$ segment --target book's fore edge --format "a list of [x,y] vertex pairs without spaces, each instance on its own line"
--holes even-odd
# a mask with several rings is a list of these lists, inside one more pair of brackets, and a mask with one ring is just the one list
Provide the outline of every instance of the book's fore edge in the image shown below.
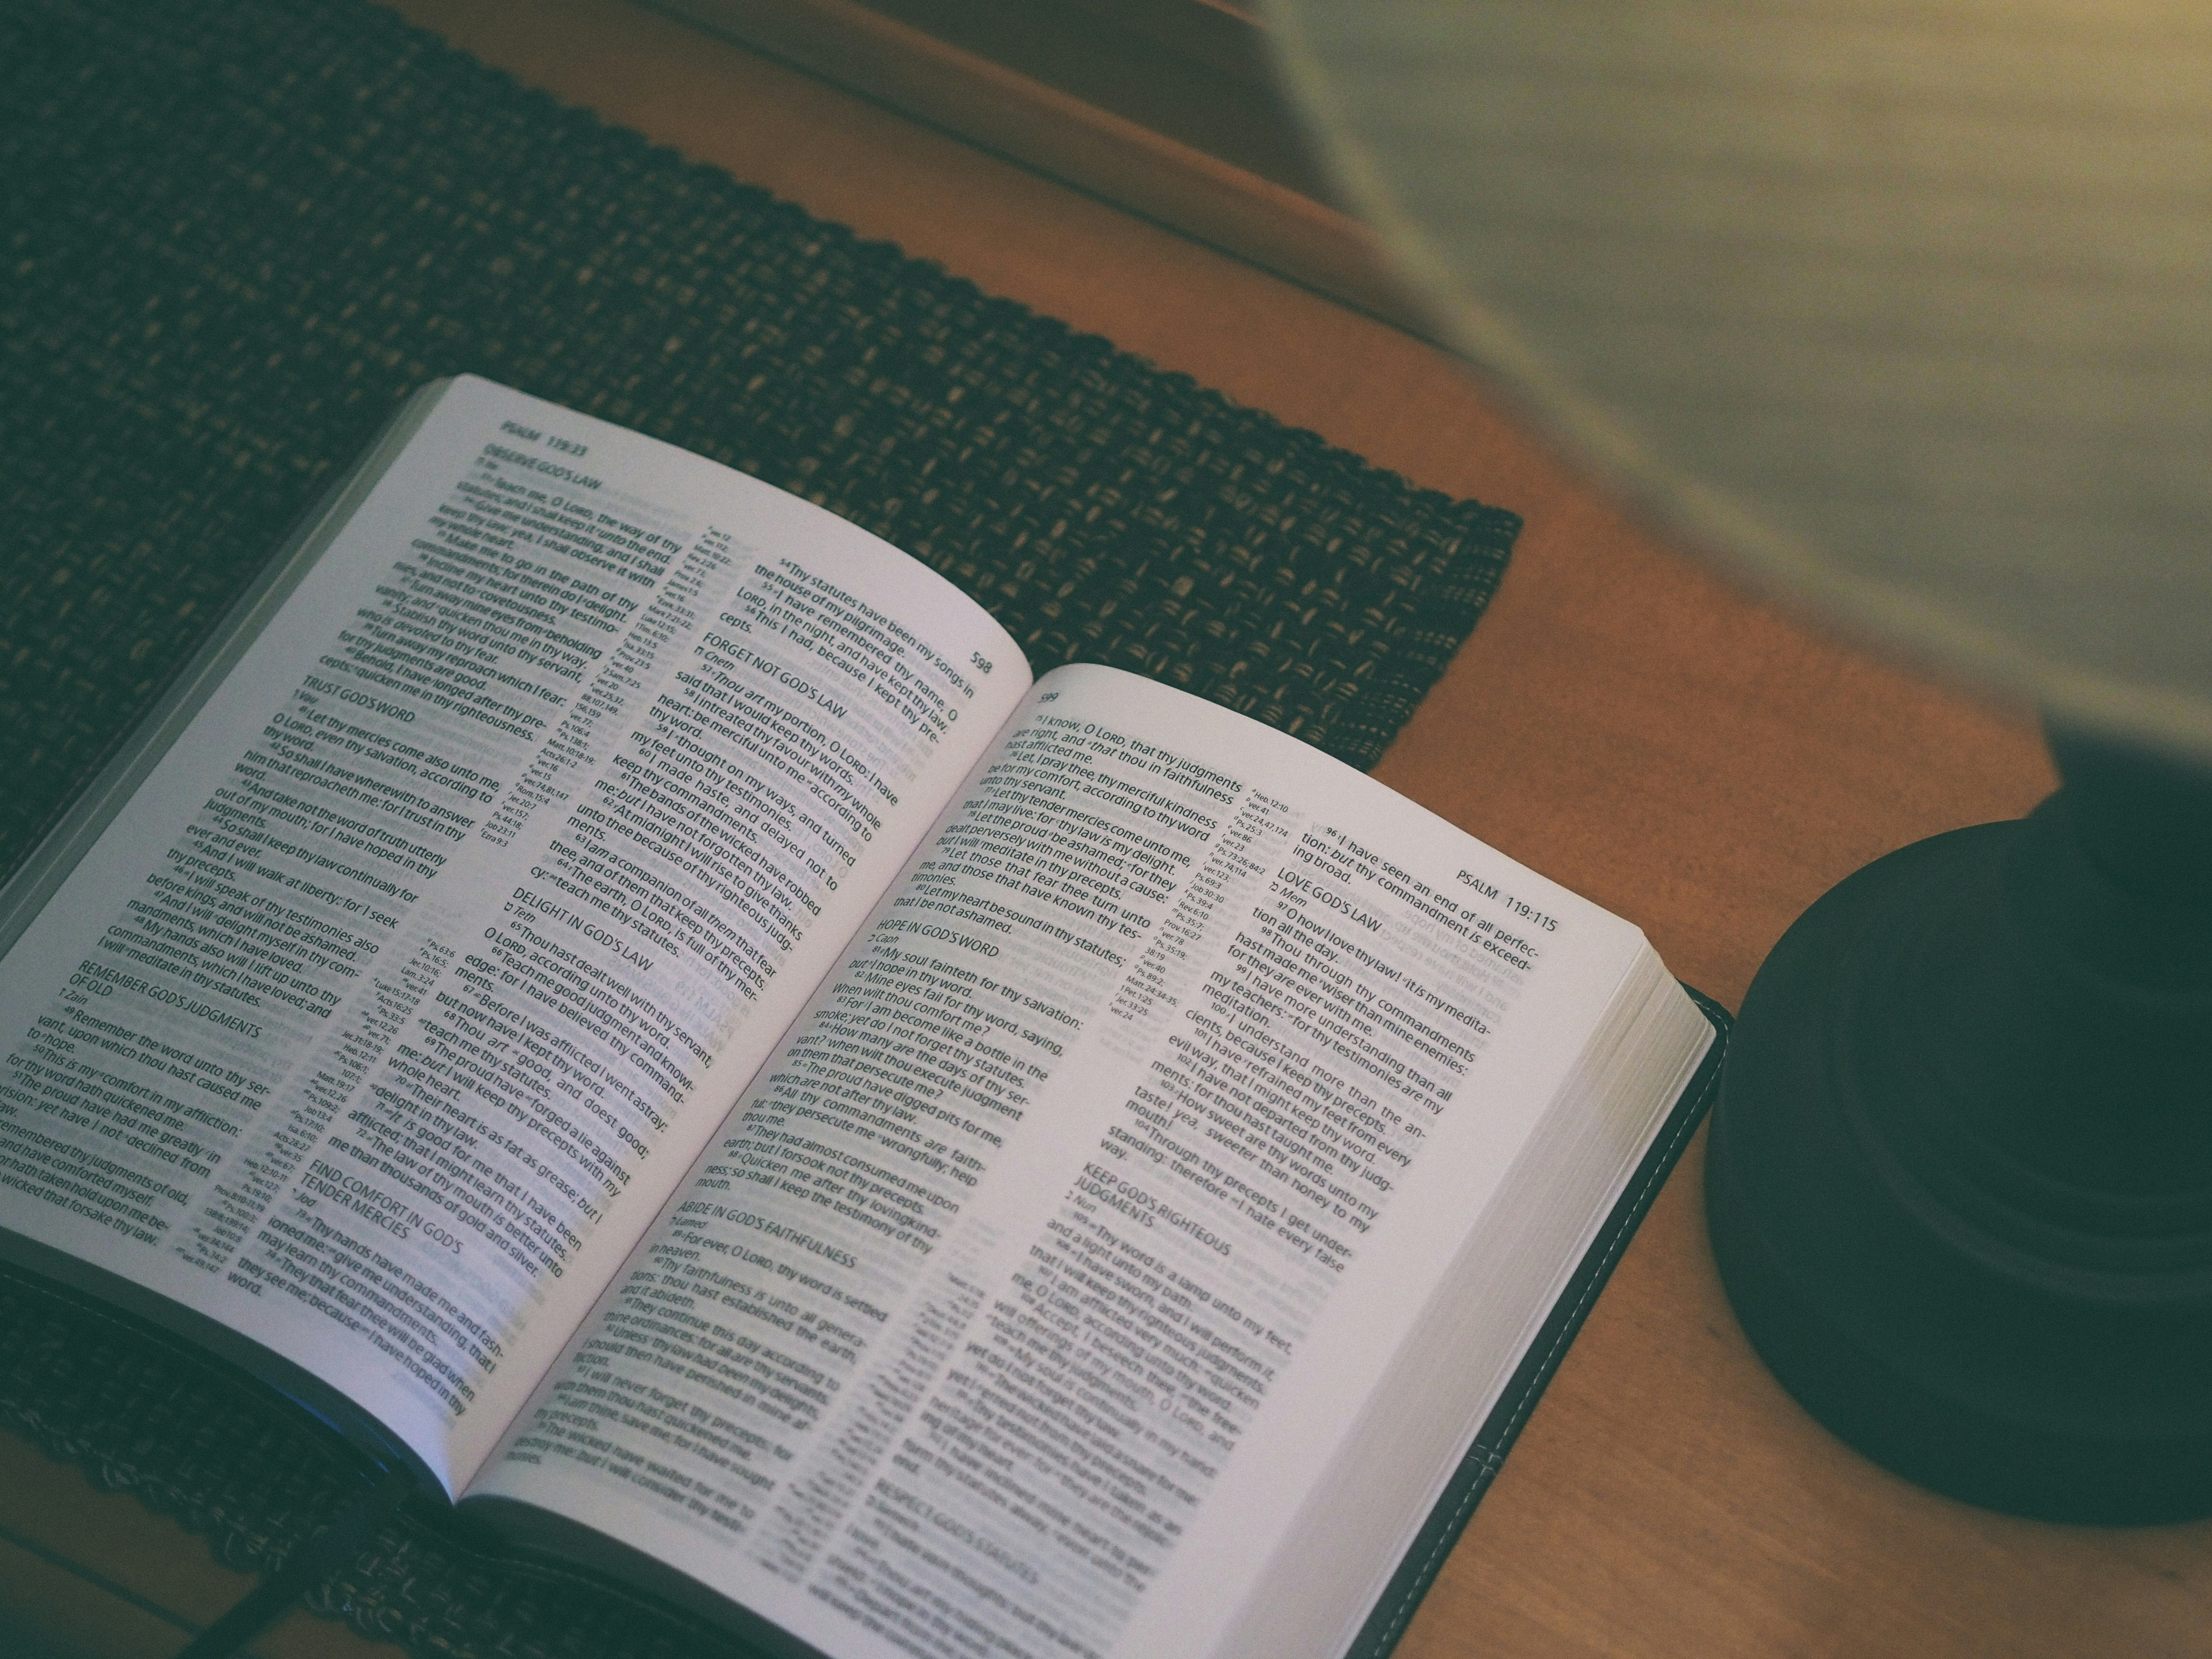
[[1388,1659],[1462,1534],[1613,1270],[1717,1095],[1733,1018],[1723,1006],[1691,987],[1683,988],[1714,1029],[1715,1040],[1559,1298],[1368,1617],[1344,1653],[1344,1659]]
[[350,469],[331,486],[300,520],[151,710],[0,890],[0,957],[10,951],[199,712],[361,505],[452,383],[449,379],[426,383],[400,406]]
[[[11,950],[142,785],[351,518],[452,383],[441,379],[422,386],[398,409],[356,461],[304,514],[153,708],[0,891],[0,957]],[[0,1225],[0,1268],[33,1291],[98,1315],[242,1380],[264,1396],[271,1394],[339,1436],[380,1468],[403,1469],[428,1492],[443,1493],[428,1468],[398,1437],[329,1384],[220,1322],[134,1282]]]
[[[474,1565],[510,1571],[558,1589],[584,1584],[673,1628],[690,1624],[720,1654],[728,1652],[716,1639],[736,1634],[745,1645],[740,1659],[828,1659],[755,1615],[749,1625],[737,1625],[724,1608],[709,1617],[695,1585],[691,1597],[668,1595],[656,1577],[639,1582],[559,1552],[514,1545],[470,1515],[484,1499],[456,1511],[433,1473],[395,1435],[327,1383],[219,1322],[60,1252],[0,1228],[0,1282],[103,1322],[290,1418],[337,1438],[357,1457],[362,1486],[352,1502],[340,1506],[325,1532],[301,1539],[282,1562],[283,1595],[249,1593],[231,1612],[258,1599],[259,1614],[240,1626],[245,1641],[284,1614],[301,1595],[328,1579],[368,1547],[373,1533],[346,1551],[332,1535],[353,1521],[374,1522],[392,1513],[394,1480],[415,1495],[405,1520]],[[330,1613],[366,1635],[375,1635],[357,1612]],[[80,1454],[50,1452],[82,1465],[94,1461]],[[209,1528],[187,1520],[196,1533]]]
[[441,1505],[447,1502],[443,1486],[425,1462],[394,1432],[337,1389],[220,1321],[44,1243],[0,1227],[0,1279],[121,1330],[339,1437],[352,1451],[377,1470],[404,1472],[419,1491]]
[[550,1583],[587,1585],[670,1621],[684,1620],[715,1643],[734,1640],[746,1659],[832,1659],[829,1655],[740,1601],[640,1548],[578,1520],[521,1499],[494,1495],[465,1496],[457,1506],[457,1519],[479,1540],[482,1552]]

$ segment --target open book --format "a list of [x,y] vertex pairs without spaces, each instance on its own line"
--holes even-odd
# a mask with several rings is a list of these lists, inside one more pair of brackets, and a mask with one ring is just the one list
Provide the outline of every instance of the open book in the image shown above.
[[1576,1273],[1715,1036],[1637,931],[1297,739],[1153,682],[1092,665],[1032,676],[987,612],[915,561],[795,497],[654,441],[467,378],[418,393],[0,902],[0,1243],[12,1260],[152,1318],[250,1369],[517,1541],[628,1577],[781,1649],[860,1659],[980,1654],[1326,1656],[1348,1650]]

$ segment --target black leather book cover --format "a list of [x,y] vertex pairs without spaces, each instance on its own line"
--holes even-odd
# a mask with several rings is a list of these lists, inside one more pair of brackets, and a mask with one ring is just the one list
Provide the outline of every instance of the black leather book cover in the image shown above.
[[1346,1651],[1346,1659],[1383,1659],[1394,1649],[1541,1395],[1618,1261],[1717,1094],[1733,1018],[1718,1004],[1692,988],[1689,993],[1716,1030],[1714,1042],[1580,1263],[1364,1625]]

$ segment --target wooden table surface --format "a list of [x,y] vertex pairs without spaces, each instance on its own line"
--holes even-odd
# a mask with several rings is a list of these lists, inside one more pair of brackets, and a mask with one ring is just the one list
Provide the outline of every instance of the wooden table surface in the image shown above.
[[[611,0],[402,0],[399,9],[533,84],[1204,382],[1434,488],[1513,507],[1528,525],[1492,610],[1379,768],[1382,779],[1488,842],[1639,923],[1677,974],[1734,1006],[1778,933],[1822,890],[1875,856],[1930,832],[2025,811],[2052,783],[2031,724],[1841,644],[1722,580],[1632,523],[1435,347],[1221,254],[660,15]],[[1399,1650],[1409,1659],[1619,1656],[2134,1656],[2212,1655],[2212,1523],[2134,1531],[2069,1528],[1986,1515],[1909,1487],[1843,1449],[1793,1405],[1747,1350],[1716,1279],[1701,1224],[1701,1146],[1693,1147],[1650,1216]],[[71,1659],[165,1655],[251,1586],[182,1530],[0,1434],[0,1654]],[[266,1659],[397,1657],[302,1613],[254,1645]]]

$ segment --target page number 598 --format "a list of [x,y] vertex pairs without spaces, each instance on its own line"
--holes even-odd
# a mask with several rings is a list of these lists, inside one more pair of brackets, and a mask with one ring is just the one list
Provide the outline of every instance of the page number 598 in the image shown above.
[[971,653],[971,663],[981,674],[988,675],[992,672],[993,664],[979,653]]

